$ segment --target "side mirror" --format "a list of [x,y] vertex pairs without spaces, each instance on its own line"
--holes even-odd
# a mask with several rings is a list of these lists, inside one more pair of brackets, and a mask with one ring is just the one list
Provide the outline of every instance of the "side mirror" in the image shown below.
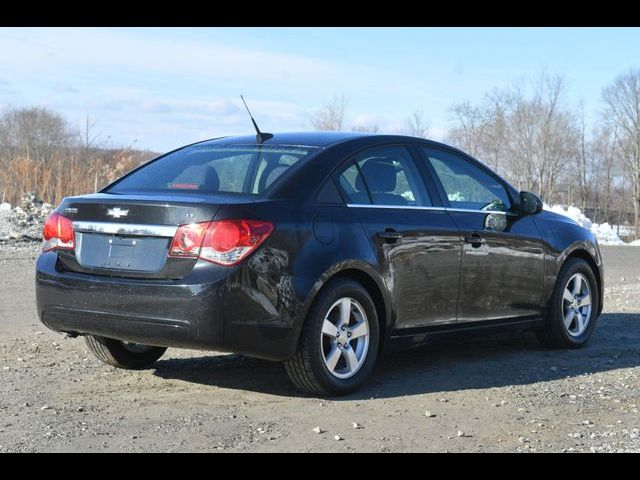
[[529,192],[523,191],[520,193],[521,207],[521,211],[525,214],[536,214],[541,212],[543,208],[543,203],[541,199],[536,195]]

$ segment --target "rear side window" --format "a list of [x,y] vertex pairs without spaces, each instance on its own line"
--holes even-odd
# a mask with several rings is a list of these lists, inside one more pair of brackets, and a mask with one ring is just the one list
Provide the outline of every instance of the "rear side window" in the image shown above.
[[264,146],[228,146],[194,145],[173,152],[152,162],[111,185],[105,190],[110,193],[179,192],[183,194],[194,193],[213,193],[222,192],[260,195],[297,164],[300,160],[309,156],[318,149],[311,147]]
[[373,148],[355,157],[355,162],[342,172],[339,178],[339,183],[351,204],[370,204],[392,206],[428,206],[432,204],[422,179],[411,155],[405,147],[395,146]]
[[508,211],[511,207],[509,196],[505,188],[497,179],[480,167],[452,153],[429,149],[424,149],[425,154],[435,171],[444,189],[451,207],[477,210]]

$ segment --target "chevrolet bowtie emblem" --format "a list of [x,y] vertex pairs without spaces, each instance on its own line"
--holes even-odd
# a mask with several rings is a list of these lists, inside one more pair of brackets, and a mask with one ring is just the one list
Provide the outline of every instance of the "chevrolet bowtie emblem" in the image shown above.
[[107,210],[107,214],[108,216],[112,216],[114,218],[118,218],[123,217],[128,215],[129,211],[130,210],[125,210],[118,208],[120,207],[114,207],[116,208],[109,209]]

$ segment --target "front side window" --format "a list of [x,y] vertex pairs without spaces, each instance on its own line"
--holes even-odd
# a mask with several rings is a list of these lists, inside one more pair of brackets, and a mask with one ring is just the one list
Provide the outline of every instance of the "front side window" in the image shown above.
[[220,146],[201,144],[186,147],[171,153],[152,162],[111,185],[104,191],[111,193],[177,192],[182,194],[197,193],[242,193],[260,195],[299,161],[312,154],[317,149],[309,147],[267,146]]
[[395,146],[373,148],[357,155],[353,162],[342,173],[339,178],[339,183],[351,204],[370,204],[386,206],[430,206],[431,202],[422,179],[410,153],[405,147]]
[[423,149],[428,159],[443,187],[451,207],[476,210],[495,211],[508,211],[511,207],[509,196],[504,186],[491,175],[476,165],[452,153],[431,149]]

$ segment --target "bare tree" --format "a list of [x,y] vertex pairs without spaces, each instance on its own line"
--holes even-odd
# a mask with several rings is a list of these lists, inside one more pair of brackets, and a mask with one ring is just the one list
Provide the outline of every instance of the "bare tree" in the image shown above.
[[90,157],[92,149],[96,148],[98,139],[101,135],[98,133],[94,133],[94,130],[96,122],[87,115],[85,119],[84,126],[79,132],[79,145],[84,152],[84,156],[87,161]]
[[349,100],[344,94],[338,95],[335,93],[333,99],[322,107],[311,116],[311,124],[314,129],[324,131],[337,131],[342,130],[344,125],[347,106],[348,106]]
[[46,108],[40,107],[33,107],[6,110],[0,117],[0,147],[6,157],[11,158],[18,156],[26,156],[45,163],[51,158],[54,152],[69,146],[74,135],[67,122],[62,116]]
[[427,138],[429,135],[429,124],[425,120],[422,111],[416,110],[409,116],[407,118],[405,122],[405,130],[408,135],[416,137]]
[[474,105],[467,101],[454,105],[451,110],[455,125],[448,134],[448,140],[462,149],[481,159],[497,171],[501,170],[502,159],[506,158],[505,148],[507,143],[506,132],[506,119],[515,103],[515,95],[508,89],[500,90],[496,89],[486,95],[480,104]]
[[588,201],[591,182],[589,167],[589,161],[588,156],[593,152],[588,144],[584,108],[583,102],[581,102],[579,107],[580,113],[579,140],[579,146],[577,158],[577,168],[570,176],[569,180],[575,179],[577,193],[581,209],[585,210]]
[[597,223],[601,218],[608,222],[612,220],[612,211],[615,189],[621,182],[622,170],[619,166],[620,162],[620,156],[618,152],[618,137],[616,128],[605,124],[599,124],[593,130],[588,148],[592,158],[590,175],[587,188],[594,203],[593,219]]
[[579,135],[573,112],[564,103],[564,85],[562,77],[543,75],[528,89],[518,85],[509,88],[494,90],[486,95],[480,103],[474,104],[467,101],[453,106],[451,110],[454,124],[448,135],[448,140],[486,163],[505,176],[519,188],[535,191],[541,194],[546,201],[550,201],[556,196],[564,168],[575,160]]
[[640,68],[636,68],[618,76],[611,85],[603,90],[602,95],[605,106],[604,116],[612,122],[618,128],[620,144],[620,149],[625,167],[629,172],[631,178],[635,233],[636,239],[640,234]]
[[484,136],[486,128],[482,105],[478,106],[472,105],[468,100],[458,104],[453,105],[450,109],[453,117],[454,125],[448,133],[447,138],[449,142],[472,155],[479,158],[483,156]]

